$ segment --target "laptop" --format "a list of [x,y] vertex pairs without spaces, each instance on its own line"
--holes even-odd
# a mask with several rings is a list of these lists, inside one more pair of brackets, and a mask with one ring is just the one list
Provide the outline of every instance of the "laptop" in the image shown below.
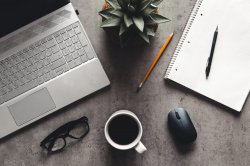
[[101,64],[71,3],[67,0],[2,0],[0,6],[0,18],[1,22],[0,33],[0,139],[64,107],[69,104],[86,96],[104,87],[108,86],[110,82]]

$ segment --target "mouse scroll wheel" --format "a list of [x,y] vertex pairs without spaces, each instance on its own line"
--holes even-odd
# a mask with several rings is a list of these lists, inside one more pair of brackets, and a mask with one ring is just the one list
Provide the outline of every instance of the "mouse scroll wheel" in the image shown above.
[[177,118],[177,119],[181,119],[178,113],[179,112],[175,112],[175,114]]

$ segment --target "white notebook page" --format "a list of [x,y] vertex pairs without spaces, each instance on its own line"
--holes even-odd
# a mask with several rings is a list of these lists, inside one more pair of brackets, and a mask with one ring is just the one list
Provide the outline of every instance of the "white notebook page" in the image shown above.
[[[203,0],[199,10],[187,35],[175,61],[167,78],[176,82],[214,100],[235,110],[241,111],[250,89],[250,0]],[[209,78],[206,80],[205,70],[211,47],[214,33],[217,24],[219,28],[219,31],[210,72]]]

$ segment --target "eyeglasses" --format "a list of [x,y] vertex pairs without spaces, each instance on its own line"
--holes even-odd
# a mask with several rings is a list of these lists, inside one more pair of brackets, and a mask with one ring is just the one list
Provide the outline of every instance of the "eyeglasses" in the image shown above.
[[66,138],[68,137],[74,139],[81,139],[88,134],[89,130],[88,118],[84,116],[80,118],[80,119],[69,122],[60,127],[46,137],[40,144],[41,147],[47,149],[48,152],[56,152],[62,150],[66,145]]

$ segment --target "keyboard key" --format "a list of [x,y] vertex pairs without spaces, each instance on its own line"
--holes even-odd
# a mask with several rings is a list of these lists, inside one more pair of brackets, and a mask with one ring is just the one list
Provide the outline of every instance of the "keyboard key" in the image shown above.
[[0,104],[4,103],[4,97],[2,96],[0,96]]
[[70,68],[71,69],[72,69],[77,66],[75,62],[73,61],[72,61],[68,63]]
[[45,44],[47,42],[46,38],[45,38],[41,40],[41,44]]
[[21,79],[20,79],[16,81],[16,83],[18,86],[19,87],[25,84],[24,83]]
[[75,28],[79,26],[79,23],[77,22],[71,25],[73,26],[71,27]]
[[66,48],[62,50],[64,56],[68,55],[70,53],[68,48]]
[[50,73],[48,72],[49,73],[45,73],[43,76],[44,81],[47,82],[49,79],[50,81]]
[[12,74],[14,75],[12,75],[9,77],[11,82],[13,82],[17,80],[18,79],[16,75]]
[[31,51],[27,52],[26,57],[27,59],[33,56],[33,52],[32,54],[33,51],[29,50]]
[[80,57],[76,59],[75,60],[75,64],[76,62],[77,66],[83,63],[82,62],[82,61]]
[[71,53],[75,51],[75,46],[73,45],[72,44],[69,48],[70,53]]
[[39,85],[41,85],[43,82],[44,84],[44,80],[42,76],[40,77],[38,77],[37,80]]
[[38,42],[35,43],[35,47],[39,48],[41,44],[39,40]]
[[16,90],[9,93],[6,93],[3,97],[3,98],[5,102],[8,101],[13,98],[21,94],[22,93],[20,93]]
[[67,47],[71,46],[72,44],[72,42],[70,38],[65,41]]
[[59,36],[60,36],[60,32],[56,32],[56,34],[55,32],[53,36],[56,38]]
[[56,71],[51,71],[49,72],[50,76],[51,79],[56,77],[57,76],[55,72]]
[[55,69],[61,66],[66,63],[64,59],[65,58],[62,58],[56,61],[52,64],[52,69]]
[[72,39],[71,37],[73,44],[74,44],[78,42],[79,41],[77,36],[75,34],[73,37],[72,35]]
[[43,74],[43,75],[51,71],[50,67],[49,66],[45,66],[42,68]]
[[88,61],[88,59],[87,55],[84,55],[80,56],[83,62],[83,63],[87,61]]
[[84,46],[84,49],[89,59],[93,59],[94,57],[94,55],[92,49],[91,50],[90,46],[86,46],[85,48]]
[[49,65],[51,62],[49,57],[48,57],[44,59],[44,65]]
[[39,62],[34,65],[36,65],[38,69],[40,69],[44,67],[44,63],[43,65],[42,61],[39,61]]
[[52,55],[52,50],[51,49],[47,49],[46,51],[46,55],[47,57]]
[[80,42],[81,42],[82,46],[86,46],[87,44],[88,43],[86,37],[82,34],[84,33],[80,33],[77,35]]
[[74,28],[76,34],[82,33],[81,32],[80,26],[78,26]]
[[59,46],[61,50],[65,49],[66,47],[66,43],[64,41],[60,43]]
[[70,54],[66,56],[65,57],[66,61],[69,62],[73,60],[73,56]]
[[78,51],[81,47],[82,49],[82,46],[80,42],[78,42],[75,44],[75,47]]
[[46,58],[46,52],[44,51],[42,52],[41,52],[39,57],[41,61],[42,60],[45,58]]
[[53,36],[51,35],[47,37],[47,41],[49,41],[53,39]]
[[61,66],[55,69],[56,76],[57,75],[58,76],[64,73],[64,70],[62,66]]
[[61,36],[62,35],[66,33],[66,28],[65,28],[61,30],[60,31]]
[[69,34],[67,33],[63,33],[65,34],[62,34],[64,41],[68,39],[69,39]]
[[57,38],[56,36],[56,40],[58,44],[62,42],[63,40],[63,38],[60,34]]
[[79,57],[80,55],[79,56],[78,52],[73,52],[75,53],[72,53],[73,58],[75,59]]
[[51,48],[52,50],[53,55],[54,54],[58,52],[60,50],[58,46],[56,45]]
[[34,56],[40,52],[39,48],[36,48],[33,50]]
[[80,57],[68,63],[70,68],[72,69],[73,68],[83,63],[82,62],[82,61]]
[[58,52],[56,53],[51,56],[50,57],[50,61],[53,62],[61,58],[62,58],[62,53],[60,52]]
[[6,94],[8,90],[6,86],[2,87],[0,90],[0,94],[2,95]]
[[75,33],[73,29],[72,29],[68,31],[69,36],[72,37],[76,34]]
[[26,47],[24,50],[23,48],[23,53],[25,53],[29,51],[28,47],[27,49]]
[[78,50],[78,54],[81,56],[85,54],[86,54],[83,48],[82,48]]
[[72,30],[72,26],[70,24],[67,28],[66,26],[66,30],[68,31]]
[[37,78],[38,77],[36,73],[37,72],[34,72],[30,74],[31,79],[33,80]]
[[69,71],[69,68],[67,64],[63,65],[63,68],[64,72],[65,72]]

